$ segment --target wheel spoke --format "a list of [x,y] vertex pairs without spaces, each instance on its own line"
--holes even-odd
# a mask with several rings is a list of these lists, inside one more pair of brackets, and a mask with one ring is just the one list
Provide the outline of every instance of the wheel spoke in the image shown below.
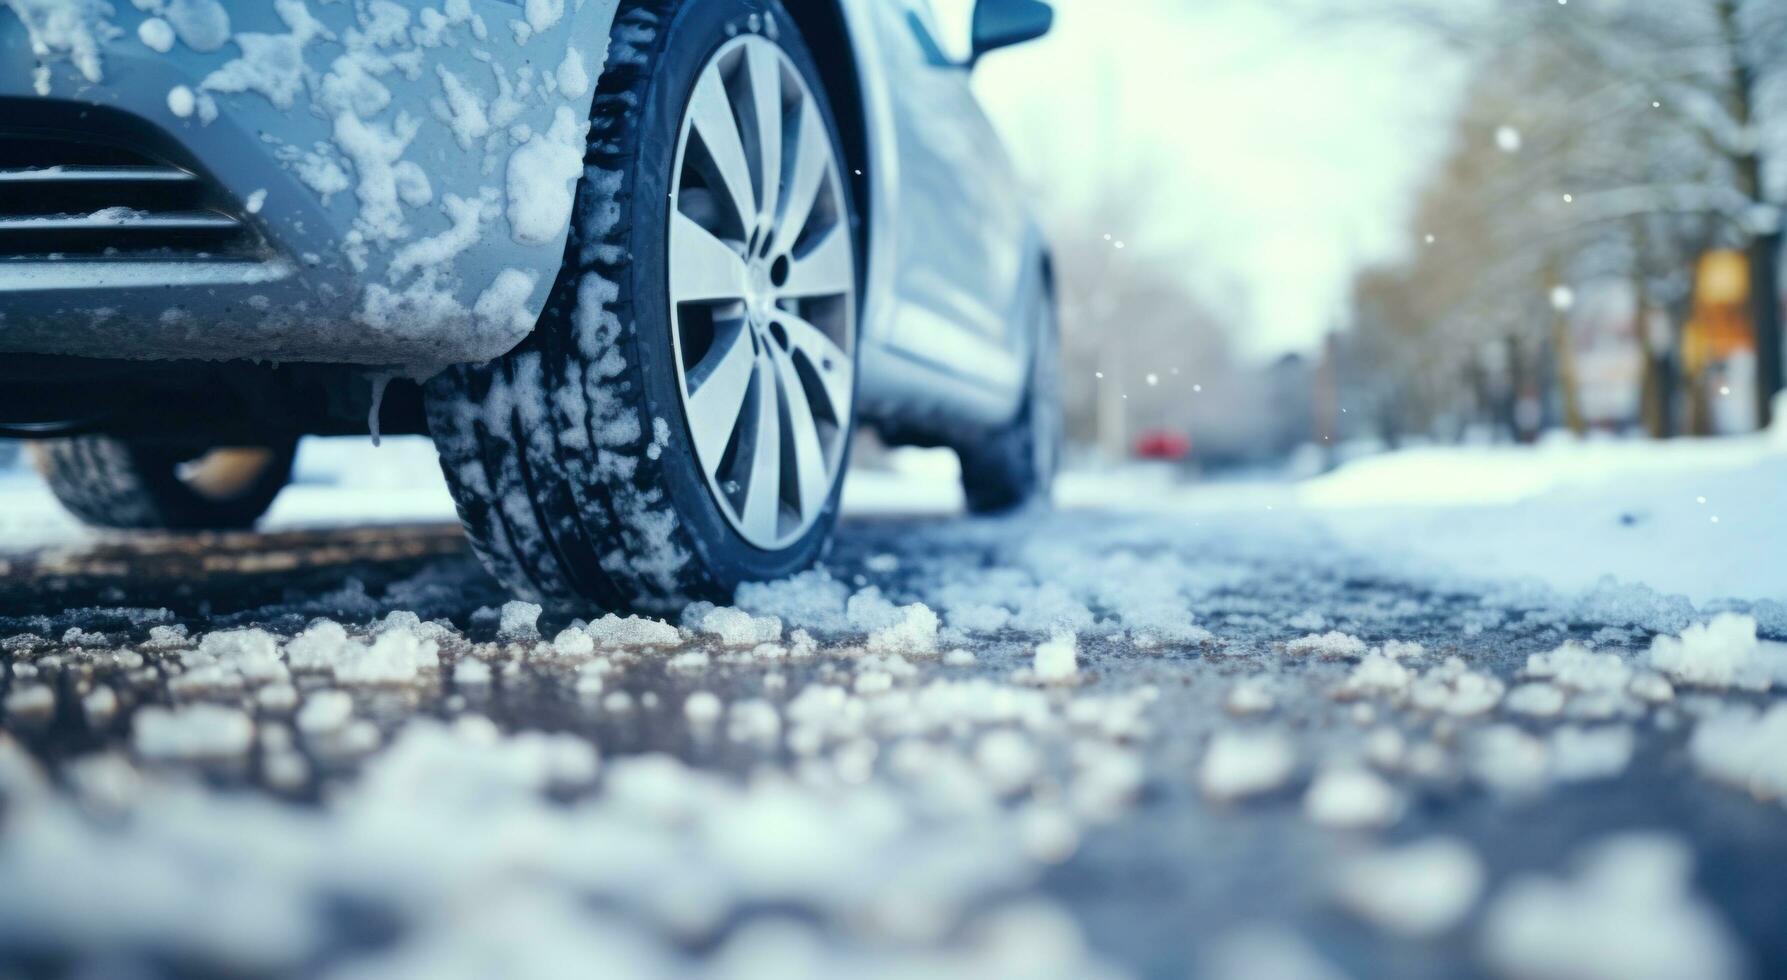
[[753,346],[748,329],[735,322],[731,331],[718,343],[699,367],[712,366],[698,381],[693,371],[687,379],[690,391],[686,399],[688,420],[699,460],[709,475],[714,475],[729,443],[743,416],[755,362]]
[[700,135],[717,169],[743,226],[749,228],[754,224],[758,209],[752,188],[749,166],[725,85],[721,82],[717,62],[708,66],[698,81],[689,110],[694,128]]
[[835,418],[842,420],[847,417],[852,393],[852,377],[853,363],[848,353],[815,325],[791,313],[781,312],[776,318],[788,335],[791,346],[803,354],[823,387],[825,397]]
[[728,245],[699,224],[679,212],[672,215],[670,276],[672,299],[676,302],[742,298],[746,277],[744,260]]
[[745,532],[762,540],[773,540],[778,537],[781,500],[782,435],[780,421],[780,401],[773,369],[765,359],[757,359],[756,379],[757,426],[744,511],[741,517]]
[[787,404],[800,499],[799,510],[803,520],[823,506],[831,488],[827,461],[818,432],[816,421],[800,375],[788,354],[772,344],[770,350]]
[[783,130],[781,71],[778,53],[766,46],[751,45],[746,48],[751,85],[761,170],[759,213],[766,218],[774,218],[777,212],[782,174]]
[[834,227],[804,255],[792,257],[791,269],[787,281],[778,291],[780,296],[791,298],[838,295],[850,291],[854,284],[855,274],[847,229],[840,225]]
[[794,164],[790,183],[775,232],[773,252],[778,254],[790,251],[809,221],[823,180],[831,161],[831,150],[823,123],[810,100],[803,100],[800,111]]

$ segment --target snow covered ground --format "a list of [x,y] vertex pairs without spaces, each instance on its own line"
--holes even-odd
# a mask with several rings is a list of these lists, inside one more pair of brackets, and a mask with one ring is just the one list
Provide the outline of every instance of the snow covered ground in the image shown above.
[[663,622],[509,605],[465,551],[439,547],[450,511],[424,443],[311,443],[264,536],[113,539],[73,530],[27,477],[0,482],[0,973],[178,971],[355,976],[836,976],[1278,976],[1731,977],[1787,971],[1779,863],[1787,858],[1787,622],[1768,545],[1782,537],[1763,502],[1782,459],[1777,442],[1417,450],[1360,461],[1311,481],[1181,484],[1159,468],[1066,476],[1060,514],[991,521],[963,520],[947,456],[896,453],[889,468],[852,474],[845,523],[823,568]]
[[[1314,479],[1184,482],[1170,469],[1142,465],[1069,471],[1061,478],[1057,501],[1064,510],[1173,513],[1198,522],[1246,517],[1264,533],[1302,535],[1315,531],[1378,564],[1442,578],[1529,584],[1578,594],[1604,582],[1644,586],[1703,605],[1724,600],[1787,602],[1787,510],[1778,503],[1787,486],[1787,428],[1751,437],[1663,442],[1554,438],[1534,447],[1493,446],[1429,447],[1364,457]],[[263,526],[269,529],[456,519],[429,443],[419,438],[396,438],[374,448],[363,439],[311,439],[303,444],[293,485],[280,496]],[[846,514],[951,514],[963,506],[954,458],[948,451],[898,451],[883,466],[852,472],[844,492]],[[0,546],[11,549],[76,540],[85,535],[27,470],[0,471]]]
[[1556,440],[1533,448],[1476,447],[1420,449],[1363,459],[1296,487],[1296,504],[1324,515],[1327,527],[1343,542],[1378,554],[1488,578],[1528,578],[1562,590],[1584,590],[1606,577],[1684,596],[1697,603],[1723,599],[1787,601],[1787,427],[1754,437],[1665,442]]

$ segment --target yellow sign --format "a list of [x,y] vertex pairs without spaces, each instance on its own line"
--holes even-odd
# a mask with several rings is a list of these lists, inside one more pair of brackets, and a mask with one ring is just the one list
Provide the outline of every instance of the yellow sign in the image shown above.
[[1696,271],[1693,318],[1685,326],[1683,349],[1684,366],[1691,372],[1697,373],[1710,363],[1726,359],[1736,352],[1754,350],[1754,340],[1749,318],[1750,271],[1747,256],[1736,250],[1723,249],[1706,252],[1702,257]]

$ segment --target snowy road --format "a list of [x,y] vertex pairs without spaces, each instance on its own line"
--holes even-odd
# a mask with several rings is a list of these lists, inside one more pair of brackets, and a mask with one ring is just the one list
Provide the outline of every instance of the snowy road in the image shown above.
[[1410,571],[1249,493],[1215,493],[1207,508],[1095,508],[992,523],[939,514],[849,518],[823,571],[738,594],[737,609],[693,609],[674,625],[507,608],[449,523],[421,522],[202,538],[70,539],[4,551],[1,585],[0,969],[352,975],[952,975],[1720,977],[1787,972],[1780,911],[1787,897],[1787,707],[1773,707],[1787,672],[1778,605],[1669,599],[1635,585],[1566,592]]

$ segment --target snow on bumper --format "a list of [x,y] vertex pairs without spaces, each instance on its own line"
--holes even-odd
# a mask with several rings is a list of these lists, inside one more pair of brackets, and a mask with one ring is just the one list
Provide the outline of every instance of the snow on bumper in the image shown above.
[[0,180],[30,181],[35,194],[8,194],[0,205],[0,351],[125,358],[243,358],[376,364],[421,370],[500,355],[524,338],[538,317],[563,255],[584,133],[615,2],[515,5],[497,0],[449,0],[439,8],[313,4],[292,0],[252,8],[206,0],[120,4],[4,0],[0,7]]

